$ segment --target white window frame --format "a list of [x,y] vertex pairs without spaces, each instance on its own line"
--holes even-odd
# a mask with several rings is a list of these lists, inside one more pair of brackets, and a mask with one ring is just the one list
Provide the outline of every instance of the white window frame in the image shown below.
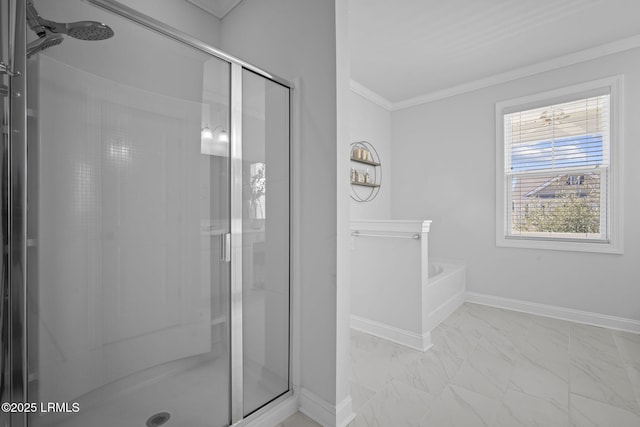
[[[622,202],[623,186],[623,104],[623,75],[619,75],[576,85],[496,103],[496,246],[506,247],[619,254],[623,254],[623,206]],[[588,97],[590,93],[601,91],[608,88],[610,93],[610,164],[608,178],[608,190],[609,198],[607,215],[609,223],[609,241],[583,241],[572,239],[551,238],[524,236],[507,236],[510,218],[507,209],[509,190],[505,172],[504,115],[516,111],[520,111],[564,102],[581,97]]]

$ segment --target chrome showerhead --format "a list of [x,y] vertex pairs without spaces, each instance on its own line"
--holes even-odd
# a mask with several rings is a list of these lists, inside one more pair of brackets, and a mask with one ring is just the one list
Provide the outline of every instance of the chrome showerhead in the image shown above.
[[40,37],[40,42],[44,43],[43,39],[49,40],[51,36],[57,36],[51,40],[56,42],[46,46],[39,50],[58,44],[62,43],[62,33],[77,39],[90,41],[103,40],[113,37],[114,31],[108,26],[102,23],[94,21],[82,21],[70,23],[60,23],[47,20],[41,17],[36,10],[31,0],[27,1],[27,21],[31,29]]
[[76,39],[94,41],[107,39],[114,36],[114,31],[108,26],[102,23],[94,21],[81,21],[79,22],[70,23],[62,25],[66,31],[57,31],[63,33],[64,33]]
[[34,41],[27,44],[27,58],[31,57],[32,55],[37,53],[48,48],[61,44],[64,39],[63,35],[59,34],[54,34],[48,33],[48,35],[43,36]]

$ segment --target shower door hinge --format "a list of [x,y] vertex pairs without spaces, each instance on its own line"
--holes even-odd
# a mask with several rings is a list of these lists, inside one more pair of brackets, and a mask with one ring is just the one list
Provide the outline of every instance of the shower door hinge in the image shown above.
[[231,235],[230,233],[226,233],[221,235],[221,260],[224,262],[230,262],[231,260]]
[[11,69],[8,65],[3,62],[0,61],[0,73],[9,75],[11,77],[19,76],[20,74],[19,72],[15,72],[11,70]]

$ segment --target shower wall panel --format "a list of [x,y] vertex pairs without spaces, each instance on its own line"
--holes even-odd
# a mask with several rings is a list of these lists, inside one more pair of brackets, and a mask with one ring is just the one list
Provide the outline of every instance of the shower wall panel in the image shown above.
[[40,155],[38,260],[40,283],[37,307],[41,342],[39,361],[40,399],[46,401],[71,400],[93,389],[140,370],[169,361],[203,353],[211,349],[209,272],[201,267],[201,256],[193,249],[200,247],[200,208],[207,209],[210,203],[200,201],[198,168],[192,167],[199,161],[199,137],[201,105],[126,86],[91,74],[43,55],[39,59],[40,93],[38,112],[40,119],[39,151]]

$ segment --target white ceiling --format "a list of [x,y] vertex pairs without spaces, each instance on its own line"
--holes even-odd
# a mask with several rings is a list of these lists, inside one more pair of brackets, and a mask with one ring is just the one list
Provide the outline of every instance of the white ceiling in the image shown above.
[[640,35],[640,0],[355,0],[349,0],[349,22],[352,80],[381,96],[392,104],[435,93],[587,49]]
[[241,0],[186,0],[189,2],[199,7],[205,11],[221,19],[235,7]]

